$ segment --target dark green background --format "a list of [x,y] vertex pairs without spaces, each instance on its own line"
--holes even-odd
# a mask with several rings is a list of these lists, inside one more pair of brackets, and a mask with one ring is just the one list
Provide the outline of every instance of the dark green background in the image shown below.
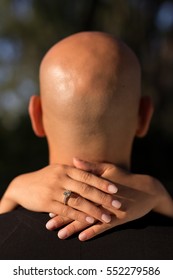
[[0,170],[1,188],[0,193],[2,193],[12,178],[21,173],[36,170],[46,165],[48,161],[47,156],[47,146],[44,139],[38,139],[33,134],[27,112],[27,106],[30,95],[39,91],[38,76],[39,64],[46,51],[57,41],[73,33],[86,30],[96,30],[108,32],[122,38],[136,53],[141,63],[143,74],[142,89],[143,93],[151,95],[155,105],[155,112],[148,136],[144,139],[135,142],[132,162],[134,171],[150,174],[160,179],[173,194],[173,174],[172,170],[173,146],[173,1],[145,0],[94,0],[65,0],[61,1],[53,0],[1,0],[0,5],[0,154]]

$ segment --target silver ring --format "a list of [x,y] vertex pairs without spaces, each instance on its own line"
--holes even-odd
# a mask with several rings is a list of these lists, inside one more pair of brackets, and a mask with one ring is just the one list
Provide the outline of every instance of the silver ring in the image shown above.
[[64,194],[64,205],[67,205],[68,200],[70,197],[72,192],[69,190],[65,190],[63,194]]

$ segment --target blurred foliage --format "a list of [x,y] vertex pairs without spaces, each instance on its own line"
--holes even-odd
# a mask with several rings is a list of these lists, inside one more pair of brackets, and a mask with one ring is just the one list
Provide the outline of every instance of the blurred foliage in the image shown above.
[[39,91],[38,78],[38,72],[40,61],[47,50],[57,41],[73,33],[88,30],[96,30],[108,32],[122,38],[136,53],[142,65],[143,77],[142,92],[152,96],[155,106],[155,112],[149,134],[144,140],[135,141],[132,163],[134,171],[151,174],[162,180],[169,190],[173,193],[172,185],[173,181],[172,169],[173,143],[173,20],[173,1],[149,0],[87,0],[59,0],[1,0],[0,5],[0,147],[1,155],[0,160],[1,194],[12,178],[18,174],[38,169],[47,164],[47,145],[45,139],[37,139],[33,134],[27,112],[27,106],[29,98],[32,94]]

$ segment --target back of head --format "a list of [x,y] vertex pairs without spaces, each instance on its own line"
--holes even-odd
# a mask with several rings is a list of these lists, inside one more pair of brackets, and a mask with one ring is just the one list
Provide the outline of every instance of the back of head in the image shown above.
[[115,163],[121,165],[128,165],[132,144],[136,130],[138,118],[137,119],[140,96],[140,67],[137,59],[133,52],[121,41],[107,34],[99,32],[83,32],[71,36],[61,41],[52,47],[45,56],[42,62],[40,70],[40,88],[42,104],[44,129],[48,140],[50,152],[50,161],[68,164],[72,164],[72,157],[78,157],[84,160],[101,162],[105,161]]

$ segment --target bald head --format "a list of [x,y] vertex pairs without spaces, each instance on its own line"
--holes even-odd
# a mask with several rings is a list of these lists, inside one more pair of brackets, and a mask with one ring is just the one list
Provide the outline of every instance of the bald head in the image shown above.
[[[137,128],[139,103],[140,97],[140,67],[137,59],[134,53],[121,41],[107,34],[99,32],[83,32],[68,37],[53,46],[47,53],[42,61],[40,69],[40,88],[43,116],[43,126],[48,140],[51,156],[51,161],[65,163],[69,164],[74,156],[78,157],[85,160],[117,162],[118,161],[123,163],[130,155],[131,145]],[[117,155],[122,148],[121,155]]]
[[[75,99],[84,98],[88,99],[98,98],[98,101],[103,98],[104,102],[102,106],[106,105],[109,100],[113,98],[121,98],[121,100],[134,99],[139,98],[140,90],[140,67],[137,59],[133,52],[124,44],[119,40],[107,34],[99,32],[83,32],[71,36],[61,41],[51,48],[45,56],[41,64],[40,73],[41,94],[47,99],[47,102],[57,98],[58,103],[63,102],[64,105],[71,101],[74,103]],[[128,95],[121,94],[122,91],[128,91]]]

